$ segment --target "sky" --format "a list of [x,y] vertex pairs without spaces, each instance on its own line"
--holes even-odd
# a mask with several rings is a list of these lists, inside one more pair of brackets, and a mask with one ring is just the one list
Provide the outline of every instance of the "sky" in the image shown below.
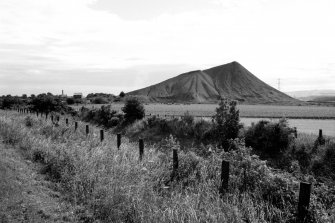
[[335,0],[329,0],[107,0],[0,0],[0,95],[11,95],[34,94],[49,92],[60,95],[62,89],[66,94],[100,92],[117,94],[121,91],[127,92],[148,86],[192,70],[202,70],[234,61],[238,62],[263,81],[277,89],[280,78],[280,90],[286,92],[291,91],[323,89],[335,89]]

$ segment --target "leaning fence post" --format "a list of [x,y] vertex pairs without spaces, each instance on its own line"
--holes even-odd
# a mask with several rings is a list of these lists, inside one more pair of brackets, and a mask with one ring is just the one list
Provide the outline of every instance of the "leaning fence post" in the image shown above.
[[100,130],[100,141],[102,142],[104,139],[104,130]]
[[117,134],[117,148],[119,149],[121,145],[121,134]]
[[68,118],[66,118],[66,121],[65,119],[66,122],[67,127],[68,125]]
[[301,182],[300,185],[299,197],[298,210],[298,222],[305,222],[306,218],[308,214],[309,205],[310,199],[311,189],[311,185],[312,184],[308,183]]
[[89,133],[89,125],[86,125],[86,137]]
[[75,122],[75,132],[77,130],[78,126],[78,122]]
[[229,175],[229,162],[224,160],[222,161],[221,172],[221,193],[223,193],[225,189],[226,190],[228,189]]
[[139,159],[141,162],[143,157],[144,151],[144,143],[143,139],[139,139]]

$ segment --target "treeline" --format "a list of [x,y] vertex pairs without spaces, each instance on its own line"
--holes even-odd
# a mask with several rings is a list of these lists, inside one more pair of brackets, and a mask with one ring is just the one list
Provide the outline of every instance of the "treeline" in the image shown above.
[[22,97],[8,95],[0,97],[0,109],[6,109],[25,108],[34,111],[47,114],[53,112],[64,114],[78,115],[77,114],[74,109],[68,106],[66,101],[63,97],[54,95],[50,93],[44,93],[36,96],[32,94],[29,98],[25,95],[21,96]]

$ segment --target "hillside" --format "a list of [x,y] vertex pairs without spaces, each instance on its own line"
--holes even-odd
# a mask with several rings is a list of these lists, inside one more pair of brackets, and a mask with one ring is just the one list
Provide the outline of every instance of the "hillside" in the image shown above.
[[234,62],[215,67],[202,71],[200,70],[188,72],[154,85],[128,93],[128,95],[134,95],[144,97],[149,101],[160,102],[177,102],[200,103],[210,103],[217,102],[221,97],[237,100],[242,103],[261,104],[273,104],[271,103],[295,104],[300,102],[268,85],[259,79],[237,62]]

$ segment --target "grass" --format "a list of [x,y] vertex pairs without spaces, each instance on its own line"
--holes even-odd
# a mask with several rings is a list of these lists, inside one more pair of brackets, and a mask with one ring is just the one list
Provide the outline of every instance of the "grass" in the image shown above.
[[[179,146],[172,142],[164,149],[146,145],[143,161],[139,162],[138,145],[123,138],[120,150],[116,149],[116,136],[107,133],[103,142],[99,141],[99,129],[92,127],[90,135],[86,137],[84,123],[80,122],[78,131],[74,131],[74,126],[61,125],[56,127],[49,121],[32,116],[27,126],[26,117],[17,113],[0,111],[0,134],[6,143],[15,146],[29,159],[42,164],[41,172],[47,175],[55,184],[57,190],[64,194],[66,200],[76,207],[75,213],[79,221],[94,222],[222,222],[288,222],[293,221],[297,202],[299,180],[311,180],[307,178],[298,178],[285,172],[276,171],[267,166],[265,162],[250,154],[250,150],[241,145],[238,151],[226,153],[222,152],[214,153],[206,160],[191,153],[179,152],[179,164],[178,181],[170,181],[171,169],[171,149]],[[319,193],[326,193],[327,187],[323,184],[323,190],[316,189],[312,196],[312,212],[318,222],[334,222],[335,206],[325,208]],[[231,164],[229,189],[222,197],[219,193],[220,181],[220,167],[222,159],[229,160]],[[247,174],[245,179],[243,168],[247,168]]]

